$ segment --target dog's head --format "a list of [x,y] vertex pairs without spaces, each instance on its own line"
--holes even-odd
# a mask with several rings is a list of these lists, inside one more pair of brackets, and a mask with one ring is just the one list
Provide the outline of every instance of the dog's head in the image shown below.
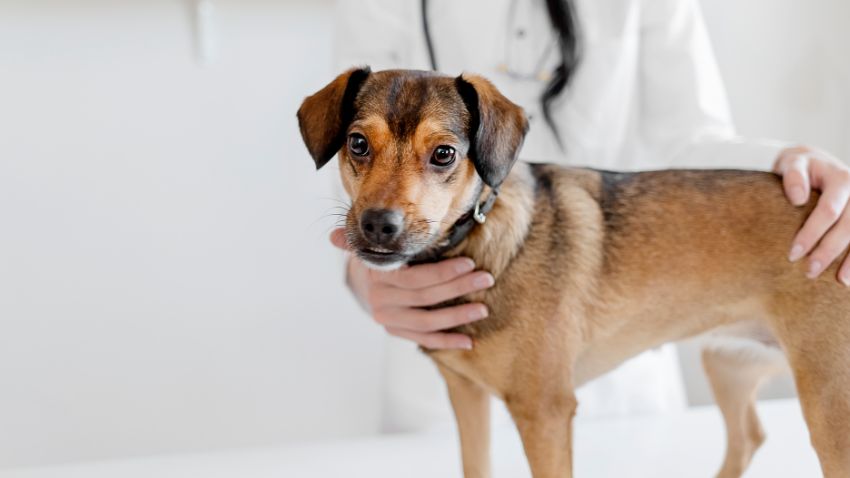
[[373,73],[367,68],[348,70],[316,93],[305,99],[298,112],[301,135],[318,169],[338,153],[342,182],[352,201],[346,220],[346,234],[350,246],[366,263],[378,268],[394,268],[435,246],[458,219],[473,208],[484,186],[496,187],[504,180],[516,160],[528,126],[523,110],[506,98],[486,79],[467,74],[454,78],[429,72],[394,70]]

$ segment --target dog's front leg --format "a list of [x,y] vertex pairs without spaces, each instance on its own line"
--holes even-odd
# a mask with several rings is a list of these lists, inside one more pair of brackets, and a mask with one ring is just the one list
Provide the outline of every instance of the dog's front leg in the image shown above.
[[572,477],[572,422],[577,406],[577,402],[573,393],[570,391],[535,394],[526,392],[506,399],[506,403],[520,433],[527,458],[534,478],[565,478]]
[[452,406],[454,410],[460,436],[464,478],[487,478],[491,477],[490,468],[490,396],[483,388],[448,368],[438,363],[438,367],[446,382]]

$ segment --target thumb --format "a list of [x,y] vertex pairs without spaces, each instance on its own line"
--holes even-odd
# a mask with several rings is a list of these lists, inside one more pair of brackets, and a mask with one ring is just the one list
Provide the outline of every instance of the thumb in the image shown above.
[[333,245],[338,248],[344,250],[349,250],[349,246],[346,239],[345,234],[344,228],[335,228],[330,234],[330,240]]

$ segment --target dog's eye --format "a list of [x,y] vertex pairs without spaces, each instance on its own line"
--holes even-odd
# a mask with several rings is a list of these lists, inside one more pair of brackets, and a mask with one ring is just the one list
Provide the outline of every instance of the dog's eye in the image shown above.
[[455,160],[456,154],[456,150],[450,146],[442,145],[437,147],[434,151],[430,162],[435,165],[444,167],[452,164]]
[[348,143],[349,150],[356,156],[362,157],[367,155],[369,152],[369,146],[367,141],[365,137],[358,133],[354,133],[349,136]]

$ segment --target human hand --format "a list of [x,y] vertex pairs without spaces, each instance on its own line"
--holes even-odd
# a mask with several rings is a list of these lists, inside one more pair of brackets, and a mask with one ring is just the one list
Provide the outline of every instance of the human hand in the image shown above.
[[[429,310],[423,308],[491,287],[494,283],[493,275],[483,271],[474,271],[475,265],[471,259],[463,257],[453,258],[430,264],[407,266],[391,271],[380,271],[369,268],[353,254],[347,264],[347,281],[350,289],[376,322],[381,325],[392,335],[411,340],[428,349],[472,349],[472,338],[462,334],[441,332],[443,330],[485,318],[489,314],[486,305],[479,303],[471,303]],[[332,244],[343,250],[349,250],[343,229],[335,229],[330,237]]]
[[[816,149],[803,146],[784,149],[779,155],[774,165],[774,172],[781,175],[786,195],[794,205],[802,205],[807,202],[812,188],[821,191],[821,195],[816,206],[794,239],[788,259],[793,262],[808,256],[808,277],[816,279],[845,250],[850,242],[850,210],[847,205],[850,198],[850,168],[830,154]],[[850,261],[845,259],[838,273],[838,279],[845,285],[850,286]]]

